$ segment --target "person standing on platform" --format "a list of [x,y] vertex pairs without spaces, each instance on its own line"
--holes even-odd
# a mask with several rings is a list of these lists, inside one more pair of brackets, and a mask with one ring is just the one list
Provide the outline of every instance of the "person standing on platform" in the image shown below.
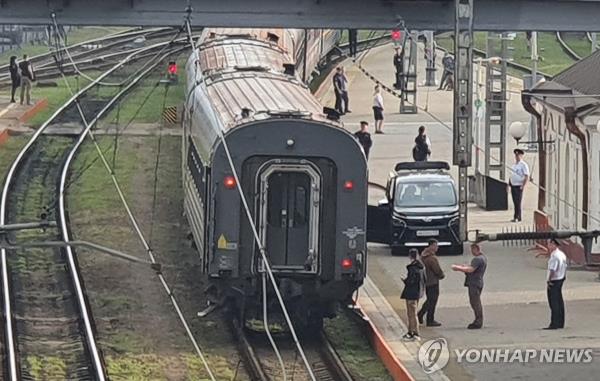
[[23,103],[25,99],[27,105],[31,105],[31,88],[32,84],[35,80],[35,76],[33,70],[33,68],[29,60],[27,54],[23,55],[23,60],[19,63],[19,67],[21,71],[21,85],[20,104],[24,104]]
[[335,108],[337,112],[341,115],[343,114],[342,99],[342,80],[341,67],[337,67],[336,69],[336,73],[333,77],[333,82],[335,98]]
[[454,71],[454,59],[450,56],[448,52],[445,52],[443,58],[442,57],[443,72],[442,76],[438,90],[440,90],[445,89],[447,84],[448,78]]
[[509,185],[514,206],[514,215],[511,222],[520,222],[522,219],[522,200],[525,187],[529,180],[530,174],[528,165],[523,161],[524,151],[518,148],[514,150],[515,162],[512,166],[511,173],[509,181]]
[[349,88],[349,83],[346,75],[345,68],[342,66],[340,71],[341,75],[340,80],[341,78],[340,87],[341,92],[341,96],[343,103],[344,108],[343,110],[343,114],[350,113],[352,112],[349,108],[349,92],[348,94]]
[[16,91],[20,86],[21,81],[21,77],[19,73],[19,67],[16,60],[18,58],[15,56],[11,56],[9,63],[9,68],[11,80],[11,103],[16,103],[15,97]]
[[425,126],[420,126],[418,130],[418,135],[415,139],[415,145],[413,148],[413,159],[416,161],[427,161],[431,153],[431,142],[425,133]]
[[370,133],[368,131],[368,122],[364,121],[360,121],[360,130],[354,133],[354,135],[357,139],[362,147],[365,154],[367,161],[369,157],[370,148],[372,147],[372,141]]
[[426,270],[426,300],[422,307],[418,313],[418,320],[420,324],[423,324],[424,317],[426,316],[427,326],[432,327],[438,327],[442,324],[435,320],[435,311],[439,295],[439,280],[444,279],[445,275],[439,264],[437,256],[438,244],[437,240],[431,238],[428,245],[421,254],[421,258]]
[[395,77],[396,79],[394,84],[394,88],[399,90],[403,90],[404,78],[404,74],[403,70],[404,64],[404,52],[402,48],[398,46],[395,49],[396,52],[393,59],[393,62],[395,70]]
[[481,295],[484,284],[483,278],[487,267],[487,259],[478,244],[474,243],[471,246],[471,252],[473,256],[470,265],[453,265],[452,270],[462,272],[466,274],[464,286],[468,288],[469,301],[475,316],[474,321],[468,325],[467,329],[480,329],[483,325],[483,310],[481,302]]
[[375,134],[383,134],[383,129],[384,117],[383,110],[384,112],[383,98],[379,84],[374,87],[373,104],[373,108],[375,124]]
[[564,302],[562,294],[562,288],[566,278],[567,264],[567,258],[564,252],[560,250],[558,240],[552,238],[548,243],[548,249],[551,254],[548,261],[547,286],[547,295],[549,306],[551,310],[551,321],[549,326],[544,328],[549,330],[560,329],[564,328],[565,320],[565,311]]
[[419,331],[419,326],[417,320],[417,314],[418,302],[424,296],[426,279],[424,267],[422,263],[418,259],[418,250],[412,247],[409,252],[410,263],[406,266],[407,270],[407,275],[404,280],[404,288],[401,295],[401,298],[406,300],[408,327],[408,331],[403,337],[403,339],[411,341],[420,340]]

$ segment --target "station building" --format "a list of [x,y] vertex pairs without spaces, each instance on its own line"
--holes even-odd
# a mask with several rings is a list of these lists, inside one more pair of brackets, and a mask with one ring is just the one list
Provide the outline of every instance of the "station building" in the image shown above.
[[[594,53],[555,76],[552,80],[538,83],[532,89],[522,91],[522,102],[526,110],[537,119],[538,141],[544,141],[538,147],[539,177],[538,182],[540,186],[534,220],[539,229],[584,230],[600,229],[600,49]],[[584,264],[585,258],[582,245],[577,238],[565,244],[567,254],[573,263]],[[600,241],[593,244],[591,260],[600,263]]]

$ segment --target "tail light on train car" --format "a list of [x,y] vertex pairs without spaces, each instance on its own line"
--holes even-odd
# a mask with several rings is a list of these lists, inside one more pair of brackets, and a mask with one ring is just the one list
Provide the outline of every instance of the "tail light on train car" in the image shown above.
[[354,187],[354,184],[352,180],[346,180],[344,183],[344,189],[347,191],[352,191]]
[[224,180],[223,181],[223,185],[224,185],[226,189],[234,189],[236,186],[236,181],[234,176],[225,176]]
[[342,260],[341,265],[343,270],[351,270],[353,266],[353,262],[351,258],[346,258]]

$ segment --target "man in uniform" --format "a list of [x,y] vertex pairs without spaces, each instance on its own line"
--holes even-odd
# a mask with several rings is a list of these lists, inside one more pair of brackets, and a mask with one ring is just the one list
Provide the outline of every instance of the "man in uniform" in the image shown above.
[[363,148],[363,150],[368,161],[370,149],[372,146],[372,141],[370,133],[367,131],[368,127],[368,122],[364,121],[360,121],[360,130],[354,133],[354,135],[357,139]]
[[522,200],[525,187],[529,180],[530,174],[528,165],[523,161],[524,151],[518,148],[514,149],[515,162],[512,166],[509,182],[510,189],[514,206],[514,215],[511,222],[520,222],[522,219]]
[[481,250],[480,246],[476,243],[471,244],[471,252],[473,256],[470,265],[453,265],[451,269],[465,273],[466,276],[464,285],[468,288],[468,292],[470,304],[475,316],[474,321],[468,325],[467,329],[478,329],[482,328],[483,322],[483,311],[481,301],[481,294],[484,284],[483,279],[487,266],[487,259]]
[[442,325],[435,320],[435,311],[439,295],[439,280],[444,278],[445,275],[441,268],[437,257],[438,243],[436,239],[430,239],[428,245],[421,254],[421,258],[426,270],[426,300],[422,307],[418,313],[418,320],[422,325],[424,317],[426,314],[427,326],[432,327],[437,327]]
[[566,277],[567,265],[567,259],[565,253],[559,249],[560,243],[555,239],[551,239],[548,243],[548,249],[551,254],[548,261],[547,286],[547,295],[548,301],[551,311],[551,321],[549,326],[543,329],[551,330],[564,328],[565,318],[565,311],[562,293],[562,287]]

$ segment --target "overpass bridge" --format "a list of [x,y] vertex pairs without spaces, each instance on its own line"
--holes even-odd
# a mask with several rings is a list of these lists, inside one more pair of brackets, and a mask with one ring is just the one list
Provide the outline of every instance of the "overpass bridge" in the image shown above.
[[[48,24],[50,13],[55,12],[60,23],[67,25],[130,25],[153,26],[180,26],[188,3],[194,10],[192,22],[196,26],[243,27],[350,28],[363,29],[389,29],[397,26],[402,19],[407,28],[421,30],[455,30],[455,0],[229,0],[225,1],[203,0],[0,0],[0,24]],[[600,0],[475,0],[473,6],[473,29],[492,31],[519,31],[524,30],[547,31],[600,31]]]

